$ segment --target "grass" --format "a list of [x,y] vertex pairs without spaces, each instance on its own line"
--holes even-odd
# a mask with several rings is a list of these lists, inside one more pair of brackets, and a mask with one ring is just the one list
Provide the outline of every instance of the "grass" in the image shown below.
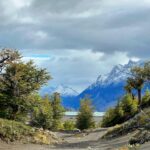
[[12,121],[4,119],[0,119],[0,137],[2,140],[9,141],[21,140],[22,139],[26,136],[33,136],[34,134],[34,133],[33,129],[29,126],[27,126],[22,123],[14,121]]
[[4,119],[0,119],[0,139],[7,142],[11,142],[18,141],[27,142],[43,144],[47,144],[58,143],[58,138],[51,132],[47,130],[48,131],[40,130],[42,129],[33,128],[22,123],[14,121]]

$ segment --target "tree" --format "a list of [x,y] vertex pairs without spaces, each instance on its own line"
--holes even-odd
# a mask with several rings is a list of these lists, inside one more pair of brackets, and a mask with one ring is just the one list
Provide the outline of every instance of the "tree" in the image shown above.
[[2,71],[5,67],[6,66],[14,61],[20,60],[21,56],[18,51],[5,48],[1,50],[0,53],[0,72],[2,72]]
[[128,79],[127,82],[125,86],[124,87],[124,88],[126,92],[126,94],[127,94],[131,95],[133,100],[135,99],[135,97],[133,93],[132,92],[133,88],[130,83]]
[[79,112],[76,119],[77,119],[76,125],[78,129],[84,130],[85,129],[91,128],[95,126],[95,123],[93,117],[93,106],[91,104],[91,100],[89,98],[85,98],[81,100],[80,103],[80,107]]
[[131,69],[132,77],[129,77],[127,80],[128,85],[132,87],[133,89],[137,90],[138,95],[139,107],[141,106],[142,98],[142,94],[141,96],[142,90],[142,88],[144,84],[145,80],[144,74],[142,73],[144,73],[144,69],[141,67],[135,67]]
[[147,81],[145,82],[149,82],[150,80],[150,61],[149,61],[145,63],[144,66],[144,72],[143,72],[145,80]]
[[[26,112],[28,108],[29,102],[28,97],[31,93],[35,92],[44,84],[50,79],[50,77],[46,71],[45,69],[40,69],[35,66],[32,61],[30,61],[26,63],[23,62],[19,59],[12,61],[8,64],[5,67],[5,71],[4,69],[2,74],[1,72],[0,79],[0,85],[1,83],[0,90],[0,109],[3,110],[4,110],[4,112],[3,116],[4,116],[9,119],[16,119],[16,116],[20,113]],[[21,56],[18,56],[18,58],[21,58]]]
[[53,94],[53,95],[51,103],[52,104],[53,114],[53,127],[52,127],[54,130],[59,128],[60,122],[62,117],[63,117],[65,109],[64,111],[64,109],[62,105],[61,106],[61,101],[60,94],[56,92]]

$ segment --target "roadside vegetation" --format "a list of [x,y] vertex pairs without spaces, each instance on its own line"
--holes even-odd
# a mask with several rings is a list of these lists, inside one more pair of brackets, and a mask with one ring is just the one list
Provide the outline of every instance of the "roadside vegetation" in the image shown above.
[[25,62],[21,60],[22,56],[18,51],[9,49],[4,49],[0,51],[0,139],[5,141],[9,141],[22,140],[26,142],[29,141],[35,143],[43,143],[48,144],[55,143],[59,140],[49,131],[68,130],[73,130],[78,129],[82,130],[94,127],[93,114],[93,108],[91,104],[90,99],[86,98],[81,101],[81,105],[78,116],[76,121],[72,121],[68,120],[62,123],[62,118],[64,114],[65,110],[61,104],[60,94],[56,92],[51,95],[46,95],[42,97],[38,94],[38,90],[49,81],[51,77],[47,71],[43,68],[39,68],[31,61]]
[[20,122],[15,121],[11,120],[4,119],[0,119],[0,137],[3,141],[8,142],[20,141],[24,143],[28,143],[43,144],[55,144],[62,141],[55,135],[55,134],[47,130],[43,130],[38,128],[33,128],[30,126],[28,126]]
[[[142,91],[144,87],[144,85],[149,84],[150,78],[150,62],[148,62],[142,67],[136,67],[132,68],[131,73],[131,77],[127,79],[127,83],[125,87],[126,93],[119,101],[117,105],[113,108],[110,108],[106,113],[103,118],[101,125],[103,127],[111,127],[108,131],[108,132],[102,137],[107,139],[124,135],[131,132],[136,131],[137,131],[135,135],[130,139],[129,144],[142,144],[148,141],[150,141],[150,135],[149,137],[150,131],[150,93],[148,89],[145,90],[145,94],[143,95],[142,96]],[[134,91],[137,91],[137,95],[134,95]]]
[[86,97],[80,101],[80,107],[79,112],[77,116],[77,118],[76,127],[81,130],[92,128],[96,127],[95,126],[95,123],[93,117],[93,111],[94,109],[91,103],[91,100],[88,98]]
[[[95,128],[96,126],[94,121],[93,114],[94,109],[92,105],[91,100],[87,97],[83,98],[80,102],[80,106],[78,114],[75,121],[69,120],[62,122],[62,118],[64,114],[65,110],[61,104],[61,97],[59,93],[53,93],[53,95],[46,95],[42,97],[38,94],[38,90],[49,81],[51,77],[45,69],[39,68],[31,61],[23,62],[21,54],[17,50],[4,49],[0,51],[0,139],[1,139],[7,142],[19,141],[36,143],[45,144],[58,143],[60,140],[50,131],[69,130],[74,130],[78,129],[82,131],[88,129]],[[149,84],[150,78],[150,61],[142,67],[135,67],[131,69],[131,76],[127,79],[125,87],[126,94],[120,99],[114,108],[110,108],[105,114],[101,123],[101,127],[111,127],[108,131],[103,137],[104,138],[109,139],[123,135],[138,130],[133,138],[130,139],[129,144],[135,144],[139,143],[142,144],[150,140],[150,93],[148,89],[146,90],[144,95],[141,94],[146,84]]]
[[[57,130],[59,124],[62,117],[64,113],[64,109],[61,104],[61,101],[59,93],[55,93],[51,96],[42,97],[38,94],[38,90],[49,81],[51,77],[45,69],[39,68],[31,61],[25,62],[21,60],[22,56],[18,51],[9,49],[4,49],[0,51],[0,119],[0,138],[4,140],[13,141],[22,139],[22,137],[30,137],[34,136],[38,139],[46,139],[46,135],[50,138],[49,133],[44,131],[49,130]],[[37,132],[34,132],[35,128],[37,127]],[[41,130],[38,131],[39,128],[43,129]],[[50,141],[45,143],[51,143]],[[53,141],[53,139],[50,140]]]

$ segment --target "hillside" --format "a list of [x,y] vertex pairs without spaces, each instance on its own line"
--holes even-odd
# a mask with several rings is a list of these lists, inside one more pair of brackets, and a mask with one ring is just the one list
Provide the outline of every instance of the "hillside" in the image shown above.
[[[52,132],[48,130],[45,130],[36,128],[29,126],[26,125],[20,122],[12,121],[14,120],[1,119],[0,117],[0,141],[11,142],[15,142],[17,141],[21,143],[27,143],[44,144],[54,144],[60,142],[60,139]],[[1,146],[0,148],[1,150]]]
[[150,142],[150,107],[148,107],[144,109],[132,118],[129,120],[119,125],[117,125],[113,127],[111,127],[103,137],[105,139],[111,139],[124,136],[128,134],[132,134],[132,136],[130,136],[129,141],[128,143],[132,145],[140,144],[144,144],[148,142]]

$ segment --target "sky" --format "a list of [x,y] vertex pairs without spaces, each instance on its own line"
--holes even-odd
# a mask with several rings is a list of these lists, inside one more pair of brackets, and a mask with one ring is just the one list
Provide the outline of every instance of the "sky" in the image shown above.
[[19,50],[23,54],[25,60],[33,59],[38,66],[46,68],[54,79],[49,83],[53,86],[61,84],[67,85],[75,89],[79,92],[96,80],[97,76],[108,73],[115,64],[124,64],[130,60],[145,60],[149,59],[150,53],[149,47],[150,43],[150,0],[74,0],[1,0],[0,3],[0,47],[3,48],[5,47]]

